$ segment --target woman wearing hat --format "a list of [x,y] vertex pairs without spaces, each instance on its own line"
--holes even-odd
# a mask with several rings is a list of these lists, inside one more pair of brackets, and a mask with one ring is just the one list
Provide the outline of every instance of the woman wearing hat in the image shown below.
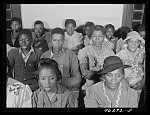
[[131,66],[127,65],[123,65],[123,63],[121,59],[119,57],[115,56],[108,56],[104,61],[103,70],[100,72],[104,78],[104,80],[93,85],[86,90],[86,95],[84,99],[85,107],[89,107],[112,108],[116,108],[114,107],[121,108],[134,108],[138,107],[137,98],[138,97],[136,91],[130,88],[124,79],[124,68],[127,68]]
[[130,68],[126,68],[125,71],[125,78],[128,82],[130,86],[131,87],[135,89],[138,93],[138,94],[140,98],[140,93],[142,88],[143,88],[144,85],[143,84],[145,80],[143,79],[144,77],[144,65],[145,61],[144,63],[145,53],[145,48],[143,47],[145,43],[145,40],[141,37],[139,33],[135,31],[134,31],[127,33],[127,37],[124,41],[125,46],[126,44],[126,48],[123,50],[122,50],[116,54],[117,56],[121,58],[124,64],[127,64],[131,66]]

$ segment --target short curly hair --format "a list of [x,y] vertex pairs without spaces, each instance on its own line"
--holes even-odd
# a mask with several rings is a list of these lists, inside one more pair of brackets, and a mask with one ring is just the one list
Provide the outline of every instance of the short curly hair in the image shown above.
[[11,18],[10,24],[11,22],[11,25],[13,21],[17,21],[20,25],[22,25],[22,21],[21,18],[15,17]]
[[42,21],[38,20],[36,22],[35,20],[34,26],[38,24],[42,24],[44,27],[44,23]]
[[57,77],[57,81],[59,81],[62,77],[62,75],[59,69],[58,63],[54,60],[49,58],[44,58],[40,59],[39,63],[38,67],[39,65],[39,71],[40,69],[45,67],[46,68],[52,69],[53,71],[54,72],[55,72]]
[[51,37],[53,34],[60,34],[64,36],[65,36],[64,30],[61,28],[57,27],[57,28],[52,29],[51,33]]
[[67,24],[71,23],[75,26],[73,27],[76,27],[76,21],[73,19],[66,19],[65,22],[65,26],[66,28]]
[[19,39],[22,34],[26,34],[29,38],[30,39],[32,40],[33,38],[32,39],[32,34],[30,30],[26,29],[21,29],[19,33]]
[[101,31],[105,36],[106,34],[105,28],[101,25],[96,25],[92,27],[90,32],[89,37],[91,37],[94,31]]
[[89,21],[85,23],[84,27],[90,27],[94,26],[94,23]]
[[110,24],[106,24],[108,25],[105,25],[105,29],[111,28],[111,30],[112,28],[114,32],[115,30],[115,29],[114,25]]
[[121,27],[117,29],[119,30],[116,30],[113,34],[114,37],[118,37],[119,39],[122,38],[124,40],[127,36],[127,34],[132,30],[128,27],[124,26]]

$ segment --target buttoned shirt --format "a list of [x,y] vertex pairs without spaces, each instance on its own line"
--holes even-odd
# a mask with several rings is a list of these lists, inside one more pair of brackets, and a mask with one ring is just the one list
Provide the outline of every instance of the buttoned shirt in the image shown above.
[[[56,56],[52,51],[51,49],[51,53],[50,58],[56,60],[59,65],[59,71],[60,69],[62,76],[63,74],[63,61],[65,57],[63,56],[65,55],[59,55]],[[57,54],[60,54],[64,53],[64,49],[62,47],[62,50]],[[59,56],[60,56],[62,57],[60,58]]]
[[98,55],[93,48],[93,46],[91,45],[89,45],[87,46],[82,49],[80,49],[78,54],[79,64],[85,63],[89,63],[88,64],[90,68],[91,71],[91,68],[96,66],[97,64],[102,66],[105,58],[111,56],[115,55],[113,51],[106,47],[102,46],[102,48],[100,54]]
[[27,55],[25,55],[22,51],[20,47],[19,52],[20,53],[21,53],[24,61],[25,63],[25,67],[26,65],[27,60],[28,62],[29,56],[32,54],[30,53],[35,53],[33,47],[31,47],[31,48]]
[[63,76],[61,82],[61,84],[68,88],[78,88],[80,85],[81,80],[81,76],[79,71],[79,67],[78,60],[76,54],[71,51],[64,48],[63,48],[61,52],[58,53],[60,54],[55,54],[51,51],[53,50],[51,49],[45,52],[41,55],[41,58],[49,58],[53,59],[58,63],[59,67],[60,70]]

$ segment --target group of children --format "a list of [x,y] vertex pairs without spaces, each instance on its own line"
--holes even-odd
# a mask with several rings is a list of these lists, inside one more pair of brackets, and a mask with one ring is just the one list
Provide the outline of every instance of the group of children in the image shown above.
[[[96,25],[92,22],[88,22],[83,26],[82,31],[78,31],[75,20],[71,19],[66,19],[65,24],[65,29],[60,28],[58,27],[49,32],[44,28],[44,23],[38,19],[34,24],[34,31],[27,30],[22,28],[22,23],[20,18],[14,17],[11,21],[11,25],[12,31],[7,33],[7,58],[8,69],[7,73],[8,78],[11,77],[19,82],[29,86],[33,93],[31,97],[31,103],[30,107],[54,107],[58,108],[63,107],[78,107],[80,95],[76,92],[85,91],[84,103],[85,107],[138,107],[139,98],[145,82],[145,30],[142,25],[139,27],[138,32],[132,31],[127,27],[122,27],[117,30],[115,28],[112,24],[107,24],[106,26]],[[7,95],[9,95],[11,89],[7,89]],[[7,87],[10,87],[9,82],[12,80],[8,80]],[[13,104],[13,107],[18,107],[17,105]],[[21,88],[17,88],[16,90],[20,91]],[[22,102],[13,102],[17,104]],[[8,107],[11,107],[10,103]]]

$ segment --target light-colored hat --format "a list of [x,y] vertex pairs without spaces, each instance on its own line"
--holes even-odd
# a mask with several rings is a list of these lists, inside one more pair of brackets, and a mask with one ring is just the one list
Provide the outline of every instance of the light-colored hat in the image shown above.
[[145,40],[141,37],[139,33],[135,31],[132,31],[128,33],[126,39],[124,39],[123,43],[126,44],[126,41],[130,39],[133,39],[140,40],[142,44],[145,44]]

